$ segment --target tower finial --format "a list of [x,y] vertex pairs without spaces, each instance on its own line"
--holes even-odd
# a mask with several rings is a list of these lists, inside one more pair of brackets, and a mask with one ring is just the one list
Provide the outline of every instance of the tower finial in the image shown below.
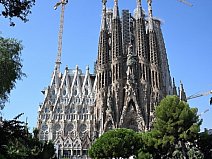
[[148,6],[149,20],[149,30],[153,30],[153,20],[152,7],[152,0],[147,0]]
[[118,6],[118,0],[114,0],[114,5],[117,6]]
[[134,18],[138,19],[142,18],[142,11],[141,0],[137,0],[137,6],[136,13],[136,17]]
[[186,94],[184,90],[182,81],[180,81],[180,90],[179,88],[180,93],[179,91],[180,100],[185,101],[187,101],[186,96]]
[[141,0],[137,0],[137,7],[141,7]]
[[177,89],[175,83],[175,79],[173,77],[173,95],[177,95]]
[[152,17],[153,17],[152,12],[152,0],[147,0],[148,2],[148,6],[149,16]]
[[103,4],[102,9],[102,21],[101,28],[102,30],[106,29],[106,4],[107,0],[102,0],[102,6]]
[[118,0],[114,0],[114,4],[113,15],[113,19],[115,19],[119,17],[118,3]]
[[107,2],[107,0],[102,0],[102,2],[105,6]]

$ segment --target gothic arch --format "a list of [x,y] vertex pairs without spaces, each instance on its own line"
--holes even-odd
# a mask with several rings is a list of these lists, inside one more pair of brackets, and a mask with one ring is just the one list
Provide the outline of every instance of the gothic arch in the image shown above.
[[73,146],[73,142],[70,137],[67,137],[65,141],[64,142],[64,148],[72,148]]
[[86,134],[84,138],[84,141],[83,139],[81,146],[82,144],[82,149],[88,149],[91,144],[91,141],[88,134]]
[[61,136],[58,136],[58,137],[55,141],[54,143],[57,145],[58,145],[59,149],[62,149],[63,147],[63,140]]
[[132,98],[131,100],[130,98],[130,100],[127,105],[124,116],[126,117],[123,118],[123,122],[122,127],[123,127],[135,130],[136,131],[138,131],[138,124],[137,119],[138,117],[136,108],[135,103]]
[[82,148],[81,144],[81,140],[80,139],[76,139],[73,144],[73,148],[76,149],[81,149]]

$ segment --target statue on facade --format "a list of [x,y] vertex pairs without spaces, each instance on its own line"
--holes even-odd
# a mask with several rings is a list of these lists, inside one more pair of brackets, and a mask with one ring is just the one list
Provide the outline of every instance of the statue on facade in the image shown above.
[[130,80],[134,81],[135,77],[136,60],[134,55],[133,54],[133,47],[131,43],[128,47],[127,63],[127,79]]

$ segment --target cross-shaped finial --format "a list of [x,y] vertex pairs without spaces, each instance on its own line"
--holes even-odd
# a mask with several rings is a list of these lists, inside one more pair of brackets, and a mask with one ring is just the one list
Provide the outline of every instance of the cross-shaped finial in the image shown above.
[[140,5],[141,5],[141,0],[137,0],[137,4]]
[[105,5],[107,1],[108,0],[102,0],[102,3]]
[[149,1],[147,2],[151,4],[152,2],[152,0],[146,0]]

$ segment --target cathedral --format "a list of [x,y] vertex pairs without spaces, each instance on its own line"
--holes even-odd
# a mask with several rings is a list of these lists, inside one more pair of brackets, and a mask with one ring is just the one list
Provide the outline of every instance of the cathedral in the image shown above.
[[[114,0],[114,5],[112,10],[107,8],[107,0],[102,0],[102,15],[100,31],[99,35],[98,52],[94,73],[90,73],[88,65],[84,74],[78,66],[74,69],[66,67],[63,73],[55,67],[50,84],[46,89],[41,92],[44,94],[44,102],[39,106],[38,115],[38,119],[39,139],[45,141],[53,141],[56,147],[59,156],[81,158],[85,158],[88,150],[94,140],[106,131],[115,128],[129,128],[138,131],[147,131],[151,129],[154,118],[154,112],[161,99],[168,95],[176,94],[176,88],[171,79],[166,51],[162,33],[160,20],[153,17],[152,10],[152,0],[147,0],[148,6],[148,14],[145,14],[141,4],[141,0],[137,0],[135,10],[133,15],[127,10],[119,11],[118,0]],[[180,91],[184,91],[182,87]]]

